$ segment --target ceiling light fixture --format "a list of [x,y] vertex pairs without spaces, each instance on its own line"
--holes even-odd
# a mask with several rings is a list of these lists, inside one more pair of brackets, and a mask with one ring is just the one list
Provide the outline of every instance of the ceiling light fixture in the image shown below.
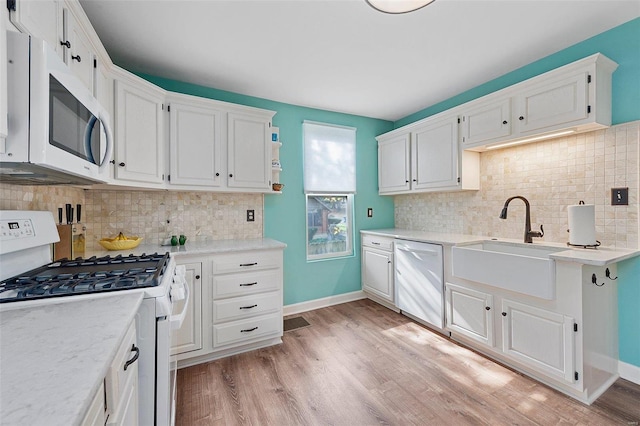
[[526,143],[531,142],[543,140],[570,134],[575,132],[574,128],[569,130],[567,130],[553,133],[525,139],[515,141],[506,143],[489,146],[486,147],[487,150],[497,149]]
[[390,14],[401,14],[414,11],[424,7],[436,0],[365,0],[370,6],[379,11]]

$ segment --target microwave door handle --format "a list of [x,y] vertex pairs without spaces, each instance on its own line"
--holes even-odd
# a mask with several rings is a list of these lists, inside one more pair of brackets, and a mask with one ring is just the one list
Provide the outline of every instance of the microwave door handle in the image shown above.
[[84,149],[89,161],[95,164],[98,164],[95,158],[91,145],[91,139],[95,126],[97,119],[93,114],[87,124],[85,128],[84,137]]
[[108,172],[108,170],[113,152],[114,141],[110,126],[109,125],[109,119],[108,114],[105,110],[101,109],[98,114],[98,118],[102,124],[105,132],[106,138],[106,149],[104,159],[99,166],[99,173]]

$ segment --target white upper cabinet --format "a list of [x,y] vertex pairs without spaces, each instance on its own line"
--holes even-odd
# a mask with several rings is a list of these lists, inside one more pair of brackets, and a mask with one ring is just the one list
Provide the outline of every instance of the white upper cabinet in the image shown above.
[[378,145],[378,167],[379,171],[378,176],[379,190],[379,194],[407,191],[411,189],[410,180],[410,175],[411,171],[410,164],[410,132],[397,135],[388,139],[380,138]]
[[63,47],[66,43],[63,34],[63,2],[56,0],[44,0],[40,1],[22,0],[15,1],[15,8],[10,10],[10,17],[11,21],[19,30],[23,32],[44,40],[63,58]]
[[503,98],[481,104],[473,108],[467,110],[463,109],[461,117],[461,129],[462,137],[461,142],[463,149],[469,146],[476,146],[503,139],[510,136],[512,132],[511,113],[511,97]]
[[170,155],[170,177],[169,182],[173,184],[205,186],[210,187],[220,187],[223,180],[223,171],[221,165],[222,129],[225,112],[211,106],[199,104],[197,98],[188,102],[170,101],[169,111]]
[[450,114],[439,114],[437,115],[378,137],[378,169],[379,193],[385,195],[419,192],[474,190],[479,189],[479,154],[460,150],[458,138],[458,116]]
[[411,147],[412,169],[412,188],[415,190],[456,187],[458,182],[458,118],[454,116],[431,121],[416,129],[411,134],[412,142]]
[[516,109],[518,117],[517,122],[518,132],[523,135],[547,130],[563,124],[568,124],[585,119],[588,115],[588,85],[589,73],[582,71],[574,75],[551,82],[543,82],[534,86],[515,97],[516,103]]
[[5,148],[5,140],[8,134],[7,109],[7,50],[4,46],[6,46],[6,23],[5,25],[6,18],[5,14],[6,12],[4,8],[0,13],[0,46],[4,47],[0,49],[0,152],[4,152]]
[[115,171],[115,179],[120,180],[125,180],[148,183],[163,183],[164,175],[164,157],[163,116],[162,111],[164,99],[164,92],[140,78],[123,73],[118,75],[115,81]]
[[604,128],[611,125],[611,76],[618,65],[601,54],[593,55],[462,105],[453,109],[460,111],[462,131],[461,148],[483,151],[492,146],[507,142],[532,142],[556,135],[584,132]]
[[64,56],[64,60],[72,71],[84,84],[90,91],[93,91],[94,84],[93,80],[94,76],[94,64],[95,54],[92,46],[89,37],[81,26],[80,20],[71,9],[65,7],[63,10],[63,37],[68,43],[69,47],[63,46]]
[[271,191],[271,158],[272,154],[270,124],[273,112],[267,111],[260,113],[228,112],[228,141],[227,146],[228,152],[227,185],[231,188],[238,188]]

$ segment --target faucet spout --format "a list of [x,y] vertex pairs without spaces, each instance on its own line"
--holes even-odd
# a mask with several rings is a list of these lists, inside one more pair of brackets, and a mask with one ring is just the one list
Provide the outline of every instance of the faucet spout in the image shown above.
[[540,237],[544,236],[543,226],[540,227],[541,231],[531,231],[530,210],[530,203],[525,197],[521,196],[514,196],[507,199],[504,205],[499,218],[502,219],[507,219],[507,212],[509,204],[513,199],[519,199],[524,202],[526,211],[525,216],[525,220],[524,243],[533,243],[532,237]]

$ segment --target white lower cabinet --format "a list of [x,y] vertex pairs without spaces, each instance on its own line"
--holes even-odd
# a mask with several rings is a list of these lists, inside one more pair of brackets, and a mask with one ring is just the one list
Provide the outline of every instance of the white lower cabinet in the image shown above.
[[574,382],[574,319],[570,317],[509,300],[503,299],[502,304],[502,349],[504,354],[548,375],[570,383]]
[[381,299],[392,304],[395,304],[394,273],[393,244],[393,238],[380,237],[372,235],[362,234],[362,254],[361,263],[362,289],[370,296]]
[[617,365],[618,360],[617,297],[616,281],[607,277],[617,277],[616,265],[600,266],[583,265],[579,263],[556,261],[555,299],[547,300],[449,276],[446,286],[446,328],[454,338],[589,405],[618,378]]
[[138,361],[139,350],[136,346],[136,334],[135,323],[133,323],[125,336],[122,344],[118,350],[111,367],[105,379],[107,408],[107,418],[106,425],[134,425],[138,423]]
[[187,265],[187,280],[191,289],[190,302],[194,308],[188,310],[184,324],[178,332],[171,352],[176,355],[179,368],[274,344],[279,343],[283,334],[283,255],[282,248],[274,249],[237,251],[217,254],[194,256],[177,256],[177,263]]
[[494,329],[493,298],[490,294],[454,284],[447,284],[446,291],[446,327],[459,333],[467,337],[492,347],[494,346]]
[[81,424],[83,426],[104,426],[106,421],[105,387],[103,380],[98,390],[95,394],[93,398],[89,408]]
[[[183,354],[202,349],[202,262],[196,262],[184,263],[178,262],[177,264],[185,265],[186,269],[185,277],[189,291],[189,299],[185,318],[181,327],[172,337],[172,346],[171,355]],[[175,308],[177,312],[181,312],[185,302],[182,301],[177,303]]]

